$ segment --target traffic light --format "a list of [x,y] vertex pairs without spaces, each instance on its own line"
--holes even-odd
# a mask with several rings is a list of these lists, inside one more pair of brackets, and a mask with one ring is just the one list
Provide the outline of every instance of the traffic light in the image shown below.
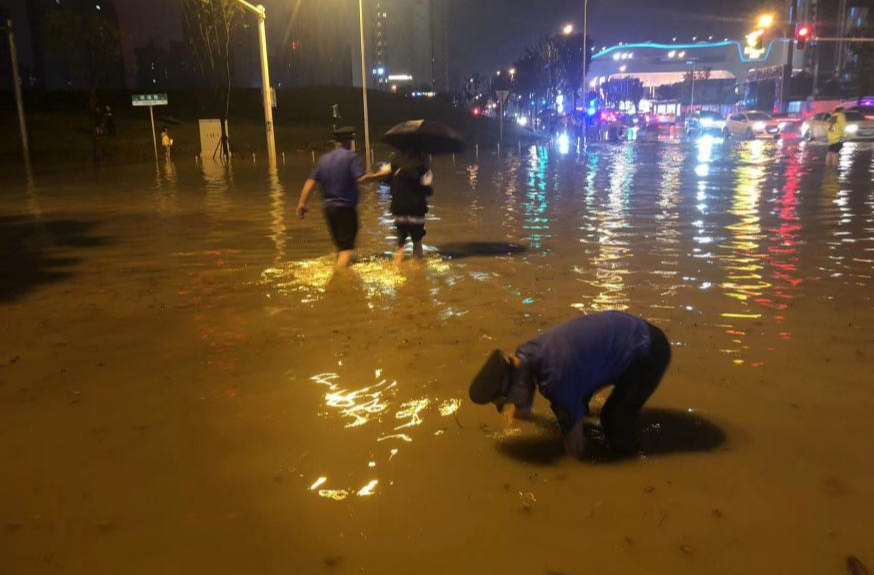
[[799,50],[804,50],[808,41],[811,37],[812,31],[810,26],[806,24],[799,24],[796,29],[796,48]]

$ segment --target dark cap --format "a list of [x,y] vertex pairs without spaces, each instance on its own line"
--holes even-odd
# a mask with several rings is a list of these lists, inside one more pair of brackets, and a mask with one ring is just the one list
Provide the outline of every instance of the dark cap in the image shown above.
[[336,129],[333,133],[333,138],[338,141],[349,141],[355,139],[356,135],[356,127],[347,126]]
[[481,405],[505,400],[507,383],[512,372],[512,366],[501,350],[494,350],[473,381],[469,391],[470,399],[475,403]]

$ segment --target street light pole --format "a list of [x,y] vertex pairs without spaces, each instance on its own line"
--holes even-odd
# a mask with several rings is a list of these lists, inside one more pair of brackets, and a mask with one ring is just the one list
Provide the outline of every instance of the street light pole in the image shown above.
[[[588,8],[589,0],[584,0],[583,36],[583,80],[582,84],[583,90],[583,104],[584,108],[588,109],[587,100],[588,87],[587,80],[587,62],[590,54],[587,41],[588,31]],[[583,119],[583,145],[585,149],[587,144],[588,122],[588,114],[586,113]]]
[[696,81],[695,75],[696,69],[695,62],[693,59],[691,62],[692,67],[691,82],[690,107],[690,114],[692,113],[694,106],[695,84],[695,79]]
[[13,23],[11,19],[7,19],[5,26],[0,26],[0,30],[4,30],[7,32],[9,45],[14,88],[23,154],[26,168],[29,173],[30,170],[29,142],[27,131],[20,76],[18,66],[17,53],[13,29]]
[[262,82],[262,91],[267,147],[268,162],[271,166],[276,164],[276,151],[273,116],[273,102],[269,74],[269,67],[266,34],[266,10],[263,5],[256,6],[244,0],[235,0],[246,9],[257,16],[258,20],[259,48]]
[[369,116],[367,86],[365,32],[363,0],[359,0],[360,47],[361,55],[361,74],[362,88],[363,108],[365,155],[366,168],[369,171],[371,167],[371,153],[369,127]]

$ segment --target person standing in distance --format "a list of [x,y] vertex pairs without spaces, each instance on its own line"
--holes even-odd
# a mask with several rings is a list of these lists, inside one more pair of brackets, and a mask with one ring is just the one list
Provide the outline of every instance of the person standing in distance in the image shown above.
[[515,417],[522,419],[530,417],[536,388],[549,401],[563,433],[567,451],[578,458],[584,456],[585,440],[583,429],[584,418],[589,412],[589,401],[598,390],[612,384],[614,388],[600,414],[603,431],[611,448],[621,453],[632,454],[638,450],[635,434],[635,425],[641,409],[658,386],[670,362],[671,346],[662,330],[638,317],[620,311],[606,311],[576,318],[543,333],[520,346],[514,354],[507,356],[499,350],[494,351],[470,386],[470,398],[474,403],[482,405],[492,403],[501,411],[507,402],[515,406]]
[[829,119],[826,135],[829,146],[826,158],[826,166],[837,167],[839,162],[840,153],[843,147],[846,135],[846,128],[847,122],[843,107],[837,107]]
[[309,211],[306,205],[310,195],[317,184],[321,185],[323,210],[334,243],[338,252],[336,268],[345,268],[350,266],[352,262],[359,225],[357,207],[359,200],[358,184],[380,178],[374,174],[367,175],[362,157],[351,151],[351,143],[356,137],[355,129],[350,126],[333,131],[334,149],[321,157],[313,171],[304,184],[297,207],[297,214],[302,220]]

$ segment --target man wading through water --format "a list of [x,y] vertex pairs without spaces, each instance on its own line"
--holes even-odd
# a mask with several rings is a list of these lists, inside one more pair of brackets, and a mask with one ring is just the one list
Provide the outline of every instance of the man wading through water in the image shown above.
[[297,215],[303,220],[309,211],[306,205],[310,195],[317,184],[321,185],[323,210],[334,243],[338,252],[336,268],[347,268],[352,263],[359,224],[357,209],[359,198],[358,184],[381,178],[376,174],[367,174],[361,157],[351,151],[351,143],[355,137],[355,129],[350,127],[337,129],[334,133],[334,149],[321,157],[312,173],[304,184],[297,207]]

